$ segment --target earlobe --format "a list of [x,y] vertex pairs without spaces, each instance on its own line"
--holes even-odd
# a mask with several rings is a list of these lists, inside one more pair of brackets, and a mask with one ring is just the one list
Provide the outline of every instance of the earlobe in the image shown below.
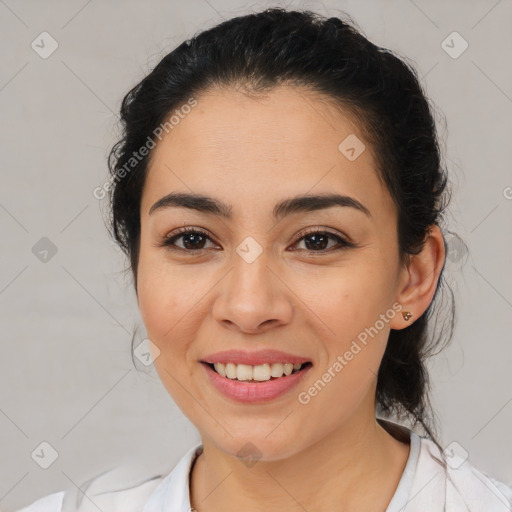
[[436,225],[432,225],[427,235],[423,248],[419,254],[411,255],[407,268],[403,270],[407,275],[396,299],[401,305],[403,309],[401,315],[394,318],[391,322],[391,329],[400,330],[410,325],[423,314],[430,304],[434,296],[438,282],[445,260],[445,245],[441,229]]

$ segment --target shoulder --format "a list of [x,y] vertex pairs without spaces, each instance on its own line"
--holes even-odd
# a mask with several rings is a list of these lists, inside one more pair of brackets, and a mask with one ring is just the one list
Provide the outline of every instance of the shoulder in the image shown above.
[[189,449],[176,465],[170,467],[166,465],[155,468],[154,464],[140,460],[123,464],[108,470],[74,487],[43,497],[17,512],[96,512],[100,511],[111,512],[163,512],[173,505],[173,510],[190,508],[189,499],[189,472],[197,456],[202,450],[202,444],[200,443]]
[[66,489],[46,496],[39,499],[17,512],[89,512],[101,510],[109,511],[138,512],[142,509],[152,493],[165,476],[165,472],[148,469],[146,465],[133,462],[125,464],[108,470],[82,483],[76,487]]
[[65,492],[61,490],[61,492],[54,493],[41,498],[37,500],[31,504],[17,511],[18,512],[61,512],[63,499]]
[[484,509],[488,512],[512,512],[512,486],[505,484],[478,470],[468,460],[467,453],[458,445],[454,447],[449,446],[442,452],[434,441],[421,437],[420,451],[416,471],[416,492],[423,494],[424,498],[428,500],[433,499],[425,496],[436,494],[438,500],[442,495],[446,512],[466,512]]

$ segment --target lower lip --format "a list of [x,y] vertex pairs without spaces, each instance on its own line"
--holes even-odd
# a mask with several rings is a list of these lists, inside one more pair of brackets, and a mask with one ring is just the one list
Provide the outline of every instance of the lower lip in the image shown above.
[[311,365],[298,372],[285,376],[267,381],[257,382],[247,382],[235,380],[223,377],[206,364],[201,362],[211,382],[216,388],[216,389],[229,398],[239,402],[248,403],[266,402],[281,396],[295,387],[308,371],[311,367]]

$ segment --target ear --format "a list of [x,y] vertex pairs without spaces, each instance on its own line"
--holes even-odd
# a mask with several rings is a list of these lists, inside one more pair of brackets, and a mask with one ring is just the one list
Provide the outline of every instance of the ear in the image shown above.
[[[402,311],[391,320],[390,325],[392,329],[400,330],[410,325],[423,314],[430,304],[434,296],[441,271],[445,262],[446,250],[441,230],[438,225],[432,225],[428,233],[422,250],[419,254],[410,256],[409,264],[401,270],[402,274],[399,279],[399,284],[395,300],[402,305]],[[410,312],[412,316],[406,321],[403,316],[402,312]]]

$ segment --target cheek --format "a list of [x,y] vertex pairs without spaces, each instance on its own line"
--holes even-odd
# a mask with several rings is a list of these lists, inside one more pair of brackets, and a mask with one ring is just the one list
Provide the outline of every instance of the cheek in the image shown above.
[[148,331],[148,336],[151,334],[160,336],[169,322],[167,315],[163,315],[163,310],[171,313],[176,310],[176,306],[174,298],[175,294],[168,290],[168,284],[163,276],[162,277],[155,267],[143,261],[139,264],[138,277],[138,299],[139,307],[143,321]]
[[321,321],[317,323],[317,328],[322,330],[326,357],[321,360],[319,370],[321,385],[325,384],[326,391],[321,391],[326,401],[332,400],[351,409],[365,394],[369,387],[375,384],[379,366],[383,356],[389,334],[390,324],[396,313],[392,306],[391,296],[393,273],[389,272],[386,261],[378,262],[376,257],[373,261],[339,270],[335,276],[320,282],[319,286],[313,287],[304,285],[305,301],[309,307]]
[[189,346],[195,338],[207,305],[205,294],[212,285],[209,280],[199,274],[194,265],[170,265],[161,254],[153,254],[149,249],[146,253],[141,252],[138,269],[138,304],[142,320],[146,328],[148,338],[159,348],[161,355],[156,362],[157,366],[165,364],[175,368],[177,362],[182,362],[186,358]]
[[187,294],[180,289],[181,283],[166,266],[149,251],[142,248],[138,268],[138,303],[141,317],[146,328],[148,337],[162,350],[177,346],[166,342],[173,337],[179,320],[185,313]]
[[316,277],[314,281],[302,279],[294,284],[294,289],[301,297],[303,301],[314,314],[323,321],[328,328],[329,336],[339,340],[342,344],[355,337],[366,328],[372,326],[387,309],[391,307],[393,274],[383,264],[376,262],[355,264],[327,273],[321,278]]

